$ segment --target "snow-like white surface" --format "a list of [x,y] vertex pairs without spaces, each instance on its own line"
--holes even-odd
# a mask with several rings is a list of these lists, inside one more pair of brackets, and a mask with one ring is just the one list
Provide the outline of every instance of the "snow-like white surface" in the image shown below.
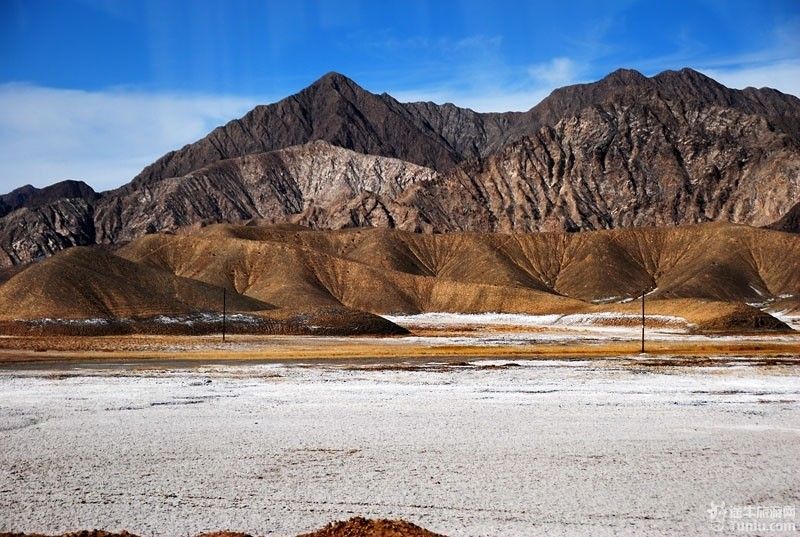
[[187,370],[150,362],[134,366],[73,366],[0,372],[0,530],[52,532],[91,527],[131,530],[141,535],[178,535],[228,527],[263,535],[293,535],[351,515],[404,518],[452,536],[607,535],[617,534],[660,535],[712,534],[706,511],[711,502],[733,505],[795,505],[800,491],[800,367],[754,367],[735,359],[714,367],[649,367],[611,358],[605,361],[513,361],[477,360],[467,363],[368,363],[361,365],[206,365]]
[[785,323],[795,330],[800,330],[800,316],[783,311],[770,311],[769,313],[773,316],[777,318]]
[[[199,314],[179,315],[159,315],[153,318],[153,322],[164,324],[186,324],[191,325],[196,322],[207,323],[215,322],[217,323],[222,322],[223,316],[218,313],[197,313]],[[260,318],[256,316],[248,314],[233,313],[226,315],[226,320],[235,323],[244,323],[251,324],[258,323]]]
[[[553,326],[562,327],[589,325],[602,325],[611,321],[640,321],[640,315],[623,313],[603,312],[584,314],[554,314],[538,315],[495,313],[489,313],[467,314],[434,312],[410,315],[385,315],[384,317],[397,324],[424,327],[473,326],[490,326],[494,325],[505,326],[549,327]],[[687,325],[685,319],[675,316],[653,315],[646,315],[645,322],[653,322],[661,324],[669,324],[683,327]]]
[[[221,313],[200,312],[200,313],[173,315],[159,315],[149,318],[142,319],[161,324],[184,324],[191,325],[197,322],[204,323],[221,322],[223,317]],[[54,318],[40,318],[31,322],[44,325],[55,324],[76,326],[85,325],[99,325],[117,322],[132,322],[135,320],[128,318],[120,318],[116,319],[104,318],[90,318],[76,319]],[[250,324],[257,323],[261,320],[258,316],[240,313],[232,313],[226,315],[226,320],[235,323],[245,323]]]
[[[450,345],[489,346],[528,345],[540,343],[607,342],[632,341],[641,338],[640,315],[632,314],[599,312],[588,314],[568,314],[532,315],[493,313],[469,314],[441,313],[427,313],[412,315],[384,315],[391,321],[410,329],[443,330],[442,335],[410,336],[394,340],[398,344]],[[755,342],[796,341],[800,347],[800,332],[793,334],[713,335],[688,333],[693,326],[680,317],[660,315],[647,315],[645,321],[645,341],[745,341]],[[783,319],[796,329],[800,329],[800,324],[792,324],[800,319],[783,316]],[[469,329],[467,333],[451,334],[461,329]],[[513,331],[501,330],[509,326]]]
[[[104,318],[67,319],[61,318],[40,318],[33,321],[35,324],[46,325],[55,324],[76,326],[95,325],[107,324],[111,322],[110,319]],[[22,321],[24,320],[17,319],[17,321]]]

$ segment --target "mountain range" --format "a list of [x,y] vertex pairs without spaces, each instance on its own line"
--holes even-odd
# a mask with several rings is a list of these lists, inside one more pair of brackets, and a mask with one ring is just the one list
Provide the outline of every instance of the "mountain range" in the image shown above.
[[372,94],[341,74],[330,73],[298,93],[270,105],[258,106],[244,116],[215,129],[204,138],[161,157],[121,188],[98,194],[82,182],[66,181],[41,189],[25,187],[0,197],[0,266],[10,267],[48,256],[71,246],[101,244],[119,245],[148,234],[222,222],[291,223],[318,229],[381,227],[424,232],[503,232],[570,231],[689,224],[720,221],[798,232],[798,203],[800,199],[800,99],[768,88],[732,90],[689,68],[648,77],[632,70],[617,70],[598,82],[560,88],[527,112],[479,113],[450,104],[402,103],[387,94]]

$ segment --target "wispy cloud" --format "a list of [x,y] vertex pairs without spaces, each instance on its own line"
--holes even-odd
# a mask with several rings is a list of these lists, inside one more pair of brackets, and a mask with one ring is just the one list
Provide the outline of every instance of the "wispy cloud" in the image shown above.
[[527,111],[540,102],[556,88],[582,81],[577,64],[566,58],[558,58],[553,61],[533,66],[495,72],[495,76],[477,81],[468,77],[461,83],[434,84],[427,86],[391,92],[394,97],[403,102],[424,101],[431,101],[439,104],[449,102],[481,112]]
[[770,32],[771,36],[763,47],[746,52],[730,55],[709,55],[701,42],[686,35],[680,36],[678,49],[669,54],[636,62],[637,66],[647,73],[654,74],[665,69],[673,69],[685,66],[693,67],[729,87],[740,89],[747,87],[769,87],[800,97],[800,41],[797,37],[800,33],[800,18],[791,18],[778,25]]
[[537,104],[556,88],[586,80],[585,67],[582,63],[568,57],[559,57],[529,66],[520,66],[514,67],[501,64],[495,64],[482,71],[481,76],[476,76],[473,69],[463,71],[457,70],[451,76],[451,80],[438,84],[431,84],[392,92],[392,95],[402,101],[432,101],[438,103],[450,102],[482,112],[526,111]]
[[581,74],[582,68],[577,62],[569,58],[563,57],[556,57],[547,62],[541,63],[530,67],[528,71],[531,78],[540,83],[547,86],[557,87],[573,83]]
[[386,91],[399,100],[405,102],[419,101],[448,102],[482,112],[525,111],[536,105],[554,89],[580,80],[583,73],[583,64],[569,57],[557,57],[540,63],[516,65],[508,63],[504,49],[505,44],[502,36],[477,34],[458,37],[397,36],[386,30],[377,38],[362,40],[362,35],[354,34],[347,37],[352,42],[359,42],[365,51],[373,57],[376,64],[390,66],[407,62],[408,58],[414,58],[413,69],[381,68],[363,73],[353,73],[358,82],[360,74],[366,79],[381,80],[380,85],[370,89],[380,92]]
[[789,60],[769,63],[751,64],[741,66],[698,68],[702,72],[729,87],[741,89],[747,87],[770,87],[800,97],[800,60],[795,61]]
[[800,35],[800,18],[793,18],[783,22],[772,30],[771,44],[759,50],[727,57],[706,58],[697,62],[697,68],[709,76],[730,87],[736,88],[755,87],[770,87],[800,97],[800,39],[796,36]]
[[166,152],[202,137],[213,128],[243,114],[256,103],[256,99],[240,97],[167,94],[155,94],[121,89],[95,92],[49,88],[24,84],[0,84],[0,191],[6,191],[27,183],[41,186],[63,179],[83,179],[98,190],[116,187],[128,181],[144,167]]

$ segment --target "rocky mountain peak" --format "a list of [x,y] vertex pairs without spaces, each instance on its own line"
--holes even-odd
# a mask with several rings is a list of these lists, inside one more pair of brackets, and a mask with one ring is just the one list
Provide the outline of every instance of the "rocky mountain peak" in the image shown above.
[[610,73],[599,81],[594,83],[600,86],[626,86],[634,84],[639,85],[648,84],[649,79],[639,71],[633,69],[621,68]]
[[322,76],[308,87],[316,87],[329,85],[334,87],[343,85],[354,86],[358,87],[358,84],[348,77],[341,73],[334,71],[330,71]]
[[324,75],[295,95],[297,98],[324,99],[334,96],[356,96],[360,98],[376,97],[360,86],[353,80],[340,73],[332,71]]

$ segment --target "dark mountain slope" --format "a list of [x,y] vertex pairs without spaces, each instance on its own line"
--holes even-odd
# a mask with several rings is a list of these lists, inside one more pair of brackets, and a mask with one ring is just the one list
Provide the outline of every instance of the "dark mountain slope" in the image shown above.
[[535,132],[544,125],[554,125],[560,120],[577,114],[586,107],[631,106],[646,100],[654,99],[660,102],[660,107],[672,110],[673,115],[680,116],[689,111],[717,107],[731,108],[748,115],[758,115],[765,118],[773,129],[800,141],[800,99],[770,88],[737,90],[726,87],[712,79],[690,68],[685,68],[678,71],[669,70],[649,78],[634,70],[620,69],[593,83],[572,85],[557,89],[541,102],[515,120],[505,141],[510,141]]
[[64,199],[82,199],[90,203],[100,197],[90,186],[81,181],[65,180],[41,189],[28,185],[19,188],[7,194],[0,196],[0,218],[19,208],[27,208],[31,209],[43,206]]
[[244,116],[212,131],[207,137],[168,154],[143,170],[132,182],[134,188],[165,178],[183,175],[217,161],[253,153],[266,152],[319,139],[358,152],[402,159],[441,171],[465,159],[488,156],[507,143],[537,132],[540,128],[576,114],[586,107],[610,104],[628,105],[639,101],[642,95],[657,94],[661,100],[686,109],[700,109],[716,106],[732,108],[746,114],[757,114],[767,119],[772,127],[795,138],[800,138],[800,99],[773,90],[749,88],[743,91],[730,89],[691,69],[666,71],[650,79],[632,70],[618,70],[596,83],[576,85],[558,89],[527,113],[516,112],[481,114],[449,104],[419,103],[400,103],[387,94],[374,95],[339,73],[329,73],[301,92],[273,104],[259,106]]
[[324,140],[332,144],[362,153],[398,158],[414,163],[438,169],[446,169],[462,159],[429,125],[410,116],[397,101],[387,96],[379,96],[368,92],[349,79],[337,73],[329,73],[301,92],[273,104],[258,106],[243,117],[214,130],[206,137],[177,151],[168,154],[143,170],[127,189],[136,189],[164,178],[181,176],[220,160],[256,153],[267,152],[316,140]]

